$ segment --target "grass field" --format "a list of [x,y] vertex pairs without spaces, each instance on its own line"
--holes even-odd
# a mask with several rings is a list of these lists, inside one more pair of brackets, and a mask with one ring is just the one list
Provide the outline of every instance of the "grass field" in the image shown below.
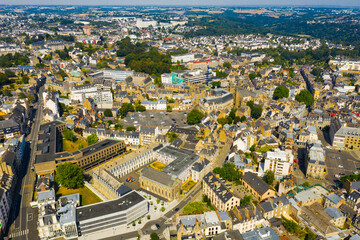
[[83,146],[83,148],[88,146],[87,140],[86,142],[84,139],[78,138],[77,139],[75,142],[68,141],[70,140],[63,139],[63,151],[73,152],[74,151],[79,149],[79,145],[82,144]]
[[163,169],[166,165],[160,162],[157,161],[149,165],[149,167],[159,171],[163,171]]
[[65,187],[59,187],[58,191],[56,193],[57,197],[73,194],[78,193],[80,194],[81,206],[83,206],[99,202],[103,201],[102,200],[88,188],[84,186],[84,187],[76,189],[69,189]]

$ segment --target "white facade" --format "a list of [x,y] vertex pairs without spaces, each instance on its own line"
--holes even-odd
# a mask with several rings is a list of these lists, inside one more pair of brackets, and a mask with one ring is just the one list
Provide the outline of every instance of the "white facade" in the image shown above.
[[289,175],[290,171],[293,161],[293,156],[290,152],[280,151],[276,151],[274,152],[267,152],[266,155],[264,164],[262,170],[260,166],[259,169],[259,175],[262,175],[268,170],[274,171],[276,177],[280,178]]
[[166,100],[150,101],[148,101],[144,100],[141,104],[146,107],[146,110],[166,110],[167,106],[167,104]]
[[133,71],[117,70],[102,70],[104,78],[108,79],[112,79],[116,81],[126,81],[124,80],[128,77],[133,77]]
[[171,57],[172,64],[173,63],[177,63],[178,60],[181,63],[185,63],[189,62],[194,61],[195,57],[194,59],[194,54],[183,54],[181,55],[176,55]]
[[161,75],[161,82],[164,84],[172,84],[172,74],[169,74],[165,73]]
[[141,28],[148,28],[149,26],[153,26],[153,27],[157,26],[157,21],[144,21],[141,19],[137,19],[136,23],[136,27]]
[[77,101],[83,103],[85,99],[92,98],[97,106],[100,108],[112,108],[113,106],[113,98],[112,94],[110,90],[100,90],[95,86],[85,88],[81,89],[75,89],[73,88],[71,93],[70,96],[71,101]]

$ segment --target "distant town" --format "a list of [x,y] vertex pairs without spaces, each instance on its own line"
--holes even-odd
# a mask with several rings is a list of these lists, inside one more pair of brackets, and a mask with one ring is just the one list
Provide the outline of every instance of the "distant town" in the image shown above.
[[360,52],[360,9],[296,8],[182,7],[50,6],[4,6],[0,9],[0,239],[29,240],[71,239],[88,240],[102,239],[235,240],[271,240],[360,239]]

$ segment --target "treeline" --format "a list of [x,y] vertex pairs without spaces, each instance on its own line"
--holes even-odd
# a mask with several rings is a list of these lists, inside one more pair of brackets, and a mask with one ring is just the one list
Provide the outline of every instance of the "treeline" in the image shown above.
[[0,56],[0,67],[3,68],[15,67],[20,66],[18,65],[24,66],[30,63],[30,61],[28,57],[26,55],[17,53],[13,54],[9,54],[3,55]]

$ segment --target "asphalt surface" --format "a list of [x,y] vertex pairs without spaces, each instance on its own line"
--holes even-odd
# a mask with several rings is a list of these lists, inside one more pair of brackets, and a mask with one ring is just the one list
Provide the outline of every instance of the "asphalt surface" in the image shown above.
[[[162,217],[156,220],[150,221],[146,224],[145,224],[141,230],[137,231],[129,232],[124,234],[111,237],[107,238],[102,239],[104,240],[123,240],[137,237],[137,235],[148,235],[154,232],[161,236],[163,231],[167,228],[167,221],[179,211],[187,204],[192,201],[192,200],[201,190],[201,184],[199,181],[193,188],[189,194],[177,205],[172,209],[169,211]],[[156,230],[151,229],[155,224],[159,224],[160,228]],[[178,209],[177,211],[174,209]]]
[[177,125],[181,127],[187,126],[187,117],[186,112],[177,112],[155,111],[146,111],[144,112],[132,112],[128,113],[124,120],[123,119],[120,123],[126,127],[129,126],[136,126],[134,127],[143,126],[151,127],[162,126],[166,126]]
[[21,169],[21,173],[22,179],[19,179],[18,186],[18,194],[15,198],[15,203],[11,212],[10,227],[8,233],[8,239],[25,240],[34,240],[39,239],[37,230],[38,210],[37,208],[31,208],[30,203],[32,199],[36,175],[31,169],[32,163],[33,165],[35,155],[37,138],[41,122],[42,117],[43,106],[41,90],[39,92],[39,100],[34,109],[36,113],[29,137],[29,141],[27,144],[23,161],[24,165],[23,169]]

